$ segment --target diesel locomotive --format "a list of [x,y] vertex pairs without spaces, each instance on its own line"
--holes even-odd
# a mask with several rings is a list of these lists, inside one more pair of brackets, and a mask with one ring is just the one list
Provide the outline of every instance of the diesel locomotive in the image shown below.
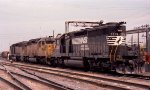
[[31,60],[32,62],[33,60],[39,63],[47,63],[50,59],[54,49],[55,43],[54,45],[55,39],[52,37],[42,37],[44,38],[39,38],[28,40],[30,41],[25,41],[17,43],[14,44],[10,46],[10,59],[17,61],[23,61],[27,62]]
[[[70,32],[66,29],[67,32],[63,34],[59,34],[54,38],[55,37],[50,37],[34,39],[27,41],[14,44],[10,46],[10,58],[17,61],[29,61],[30,58],[35,58],[38,63],[42,63],[43,62],[48,64],[52,66],[60,66],[71,65],[80,66],[84,68],[85,70],[89,70],[97,68],[101,70],[105,70],[116,71],[120,73],[140,73],[144,72],[144,66],[145,60],[143,56],[141,55],[140,50],[140,46],[136,45],[130,47],[125,43],[126,39],[126,29],[125,22],[110,22],[103,24],[103,22],[98,22],[94,23],[88,22],[84,22],[85,23],[82,25],[91,24],[92,26],[87,28],[81,29],[77,31],[72,31]],[[71,23],[75,23],[75,25],[78,25],[78,23],[83,23],[83,22],[66,22],[66,27]]]

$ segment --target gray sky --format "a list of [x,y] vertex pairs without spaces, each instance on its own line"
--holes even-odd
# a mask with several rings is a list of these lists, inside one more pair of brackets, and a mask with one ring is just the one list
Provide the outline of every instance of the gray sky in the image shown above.
[[7,50],[9,50],[9,46],[14,43],[21,41],[28,40],[32,38],[36,38],[46,36],[52,35],[52,30],[55,30],[55,33],[63,33],[64,31],[64,22],[70,20],[94,21],[98,21],[103,20],[104,22],[113,21],[126,21],[127,23],[127,29],[131,29],[134,27],[145,24],[150,24],[150,0],[0,0],[0,51]]

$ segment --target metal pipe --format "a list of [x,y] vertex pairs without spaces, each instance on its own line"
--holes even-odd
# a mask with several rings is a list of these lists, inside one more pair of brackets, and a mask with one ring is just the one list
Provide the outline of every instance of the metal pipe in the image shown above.
[[[139,33],[137,32],[141,33],[146,32],[146,29],[142,28],[142,29],[130,30],[126,31],[126,34],[130,34]],[[149,26],[148,28],[147,28],[149,32],[150,30]]]

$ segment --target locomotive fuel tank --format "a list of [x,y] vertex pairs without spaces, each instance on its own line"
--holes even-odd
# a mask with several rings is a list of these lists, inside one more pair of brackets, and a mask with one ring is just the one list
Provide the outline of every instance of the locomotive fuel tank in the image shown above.
[[80,68],[84,68],[84,66],[83,61],[79,60],[65,60],[64,63],[65,66],[74,67]]

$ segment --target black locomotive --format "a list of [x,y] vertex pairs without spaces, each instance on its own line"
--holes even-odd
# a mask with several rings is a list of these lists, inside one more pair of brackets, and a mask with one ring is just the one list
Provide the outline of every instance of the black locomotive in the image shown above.
[[93,28],[88,28],[82,29],[78,31],[69,32],[64,34],[60,36],[60,34],[56,39],[56,47],[52,57],[52,65],[59,65],[74,64],[77,66],[82,66],[87,70],[98,68],[102,70],[111,70],[125,73],[129,72],[136,73],[140,71],[141,73],[141,68],[143,67],[144,63],[143,59],[139,57],[137,51],[132,48],[129,50],[128,46],[125,44],[126,34],[126,29],[125,22],[118,22],[120,23],[114,22],[108,22],[110,23],[102,24],[102,23],[96,26],[91,27]]

